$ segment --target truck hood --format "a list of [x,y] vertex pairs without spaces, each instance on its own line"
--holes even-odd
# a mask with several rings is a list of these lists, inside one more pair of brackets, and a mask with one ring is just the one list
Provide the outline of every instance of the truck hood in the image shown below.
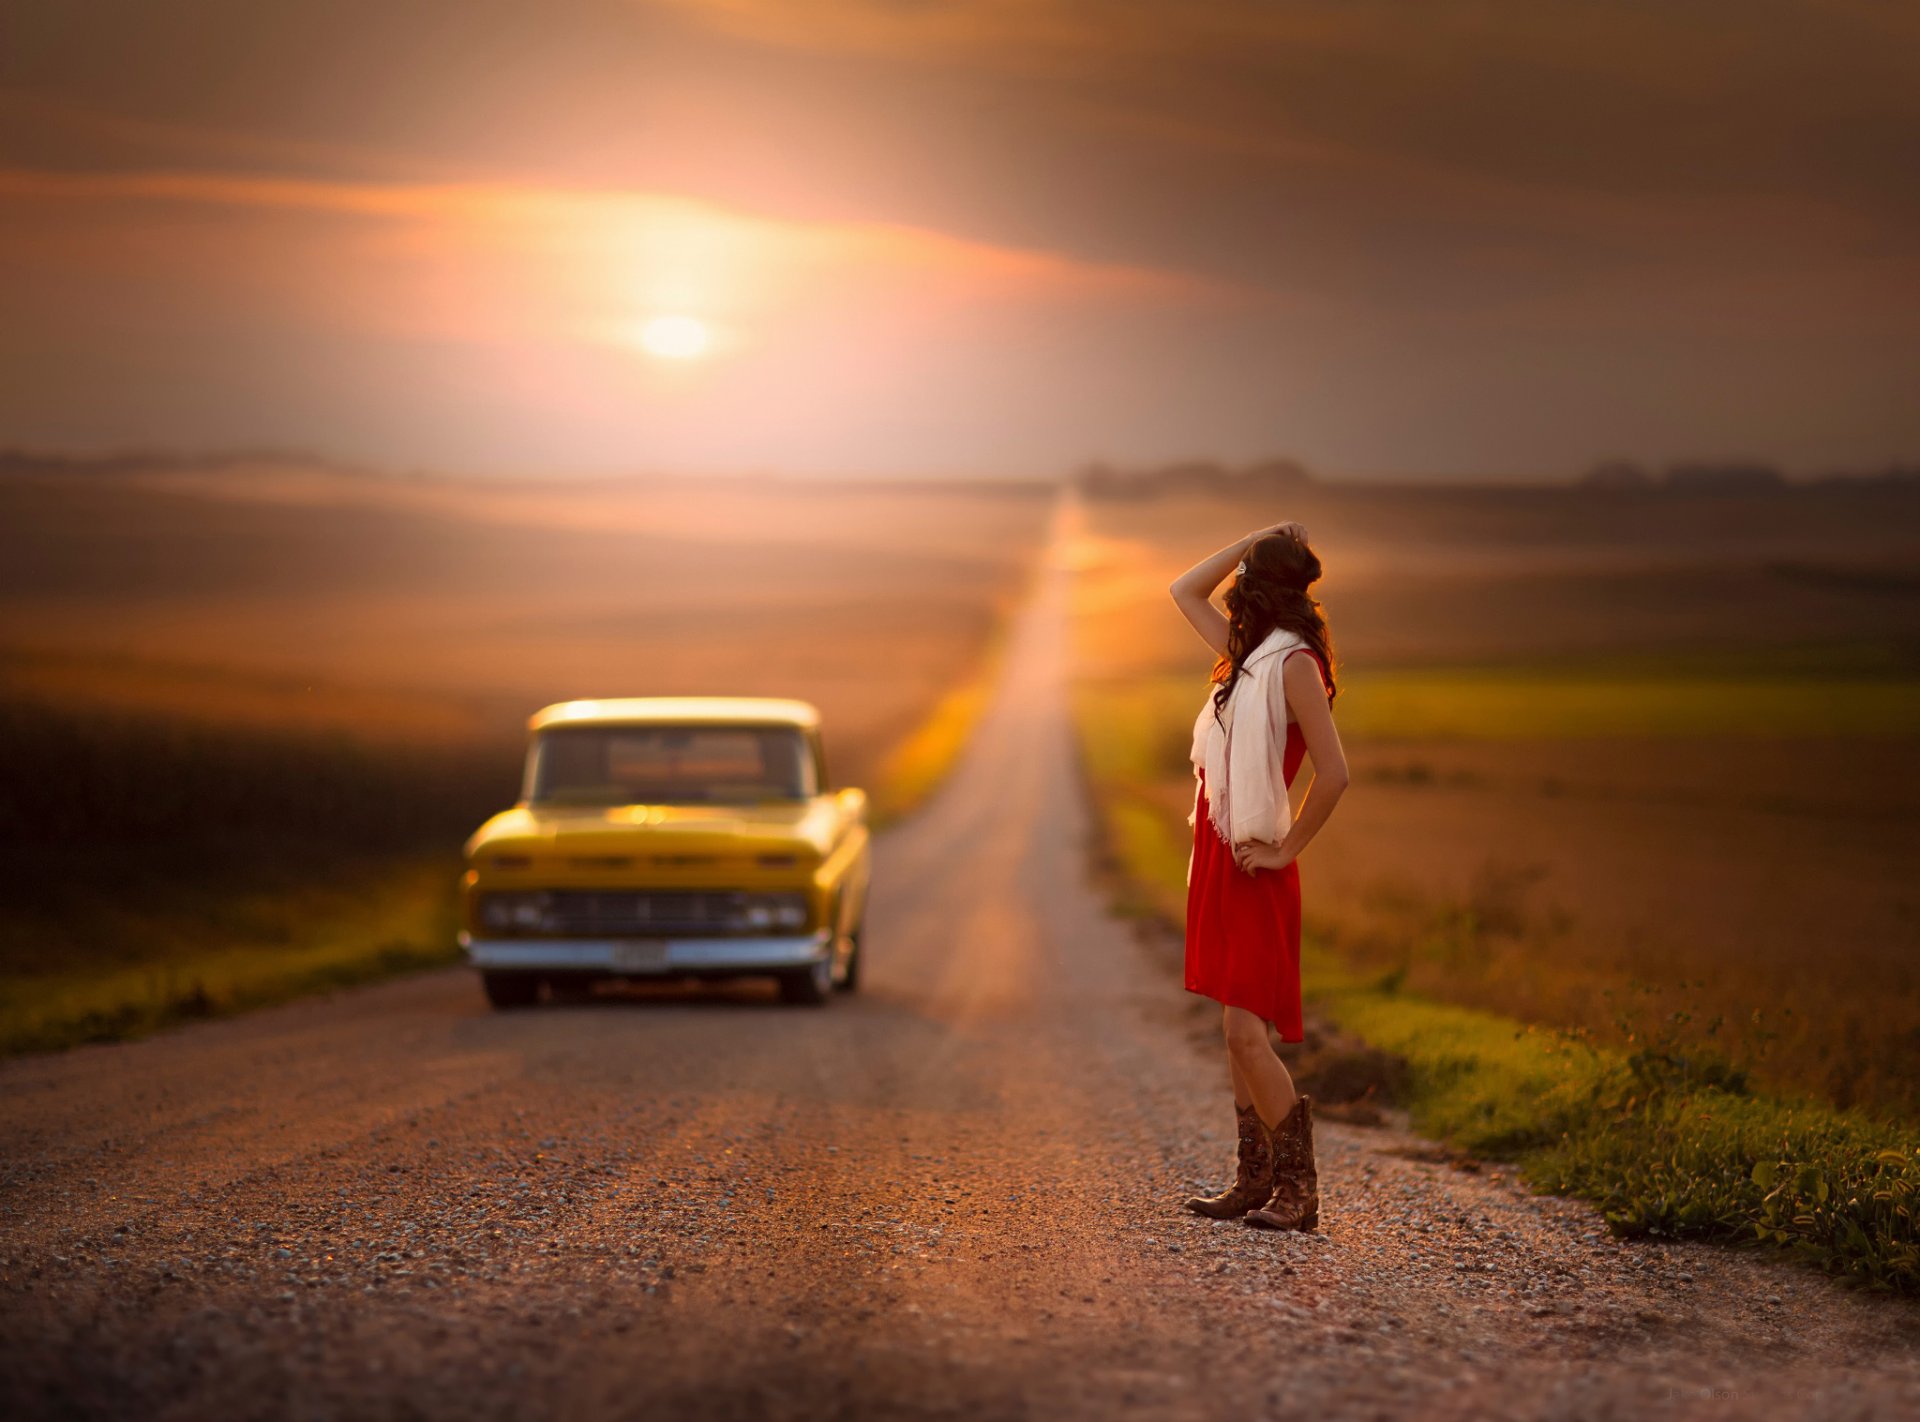
[[657,865],[746,864],[790,856],[795,862],[817,864],[829,854],[841,827],[841,813],[831,797],[821,796],[807,802],[749,805],[518,806],[489,819],[466,845],[469,859],[531,858],[542,868],[613,866],[620,860]]

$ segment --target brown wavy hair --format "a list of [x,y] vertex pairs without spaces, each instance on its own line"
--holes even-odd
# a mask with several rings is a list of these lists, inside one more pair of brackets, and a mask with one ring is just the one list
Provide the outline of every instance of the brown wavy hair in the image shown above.
[[1259,537],[1245,552],[1245,570],[1228,589],[1224,599],[1229,619],[1228,651],[1218,659],[1212,673],[1216,718],[1220,717],[1248,656],[1278,627],[1298,634],[1320,660],[1330,702],[1337,693],[1331,636],[1322,607],[1306,590],[1323,575],[1320,560],[1306,543],[1283,532]]

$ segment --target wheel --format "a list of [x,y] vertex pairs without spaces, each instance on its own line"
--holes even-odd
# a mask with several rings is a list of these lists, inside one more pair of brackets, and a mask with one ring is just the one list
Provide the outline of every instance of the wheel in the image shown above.
[[489,972],[481,974],[483,990],[490,1005],[496,1009],[506,1010],[531,1006],[538,1000],[540,980],[531,974]]
[[782,974],[779,979],[779,989],[782,1000],[790,1004],[816,1006],[826,1003],[833,989],[833,958],[829,953],[807,968]]
[[845,965],[836,984],[838,990],[845,993],[852,993],[858,990],[859,982],[864,924],[849,935],[850,949]]

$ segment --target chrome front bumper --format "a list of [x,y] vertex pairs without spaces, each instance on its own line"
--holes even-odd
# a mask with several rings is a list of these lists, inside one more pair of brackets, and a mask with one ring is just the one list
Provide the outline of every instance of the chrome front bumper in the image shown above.
[[481,939],[463,931],[458,937],[470,965],[484,971],[585,972],[634,977],[665,976],[706,972],[762,972],[810,966],[825,957],[831,949],[831,933],[823,929],[812,934],[782,937],[723,937],[672,939]]

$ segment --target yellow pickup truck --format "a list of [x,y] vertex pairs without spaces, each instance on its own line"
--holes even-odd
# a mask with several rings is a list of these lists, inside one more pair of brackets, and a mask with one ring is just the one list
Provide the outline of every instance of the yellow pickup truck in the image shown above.
[[466,844],[461,943],[495,1008],[523,1007],[538,1001],[542,987],[578,987],[604,980],[773,977],[786,1001],[816,1005],[857,987],[871,854],[865,792],[829,787],[817,709],[802,701],[761,698],[645,698],[573,701],[547,707],[532,717],[522,799],[515,807],[489,819]]

